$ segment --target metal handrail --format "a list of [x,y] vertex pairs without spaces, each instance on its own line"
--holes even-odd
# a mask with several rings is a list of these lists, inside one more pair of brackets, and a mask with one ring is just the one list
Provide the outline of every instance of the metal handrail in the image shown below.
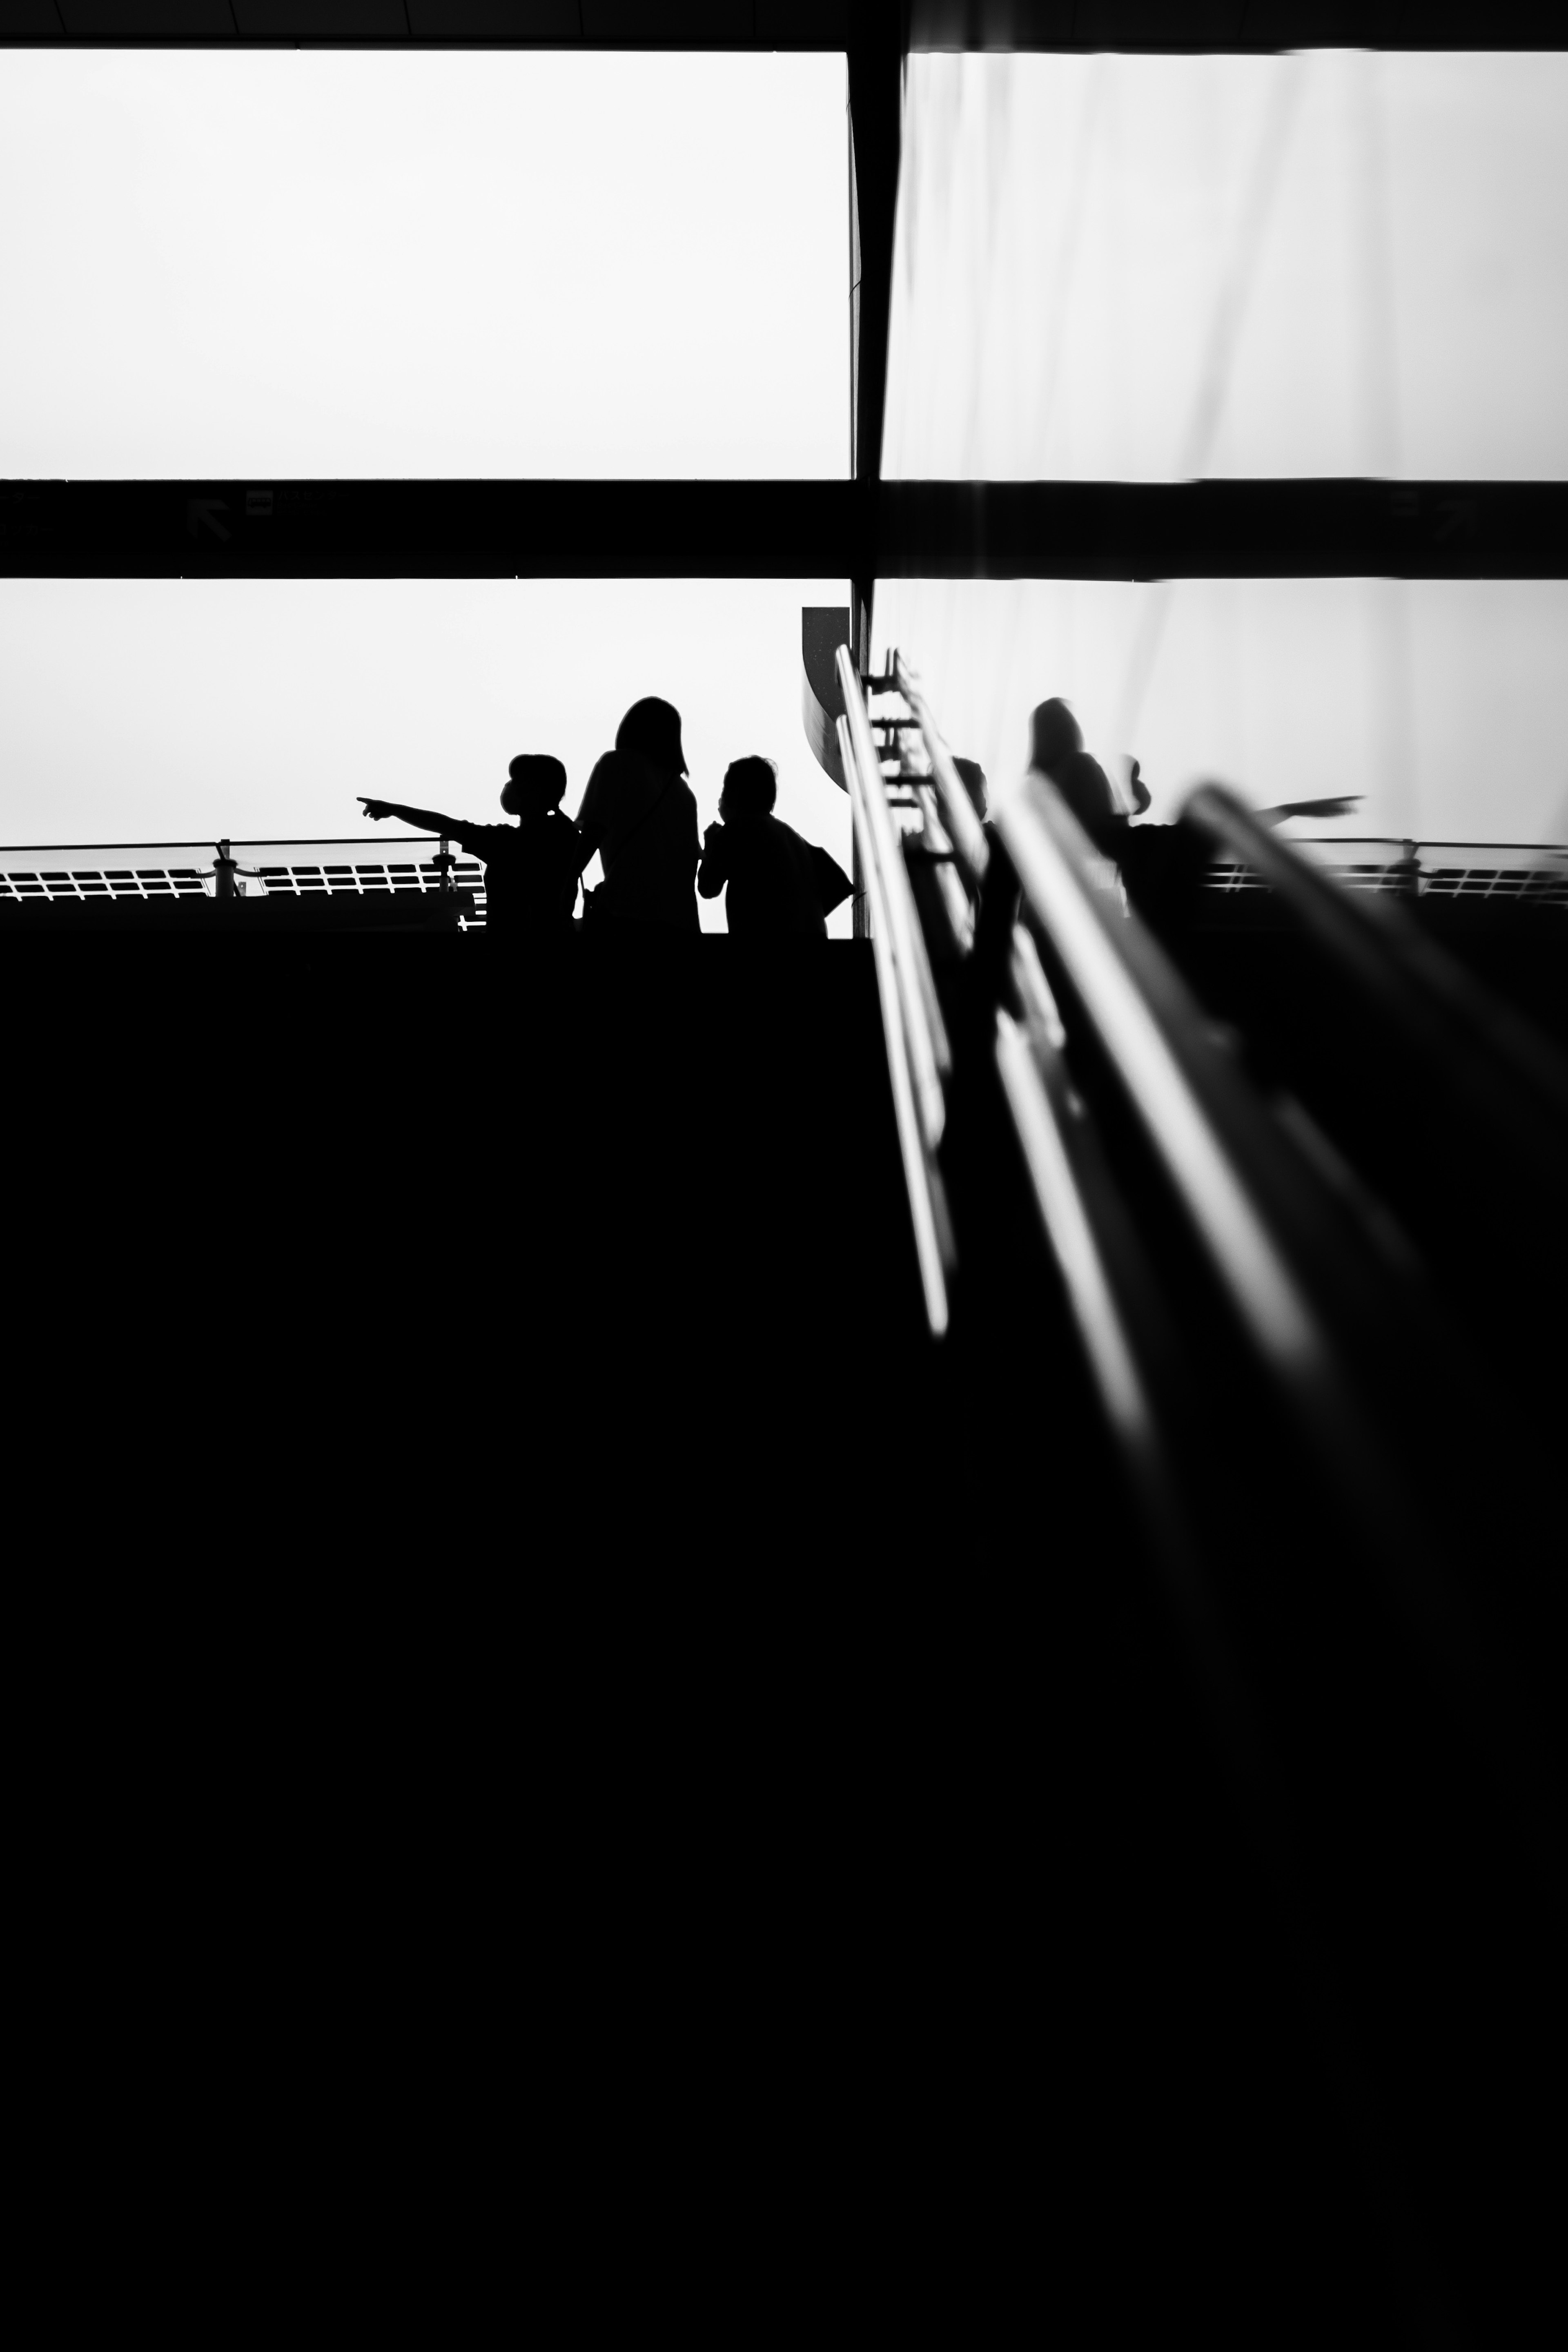
[[1479,1114],[1517,1125],[1519,1106],[1502,1074],[1550,1106],[1558,1120],[1568,1115],[1568,1070],[1558,1055],[1506,1007],[1494,1002],[1442,950],[1403,918],[1397,908],[1341,887],[1329,874],[1265,826],[1229,791],[1209,782],[1196,788],[1185,803],[1181,818],[1251,866],[1326,959],[1371,1002],[1399,1035],[1401,1047],[1470,1097]]
[[1044,1230],[1050,1243],[1106,1419],[1126,1452],[1137,1460],[1152,1454],[1155,1443],[1155,1416],[1094,1230],[1093,1218],[1073,1165],[1064,1099],[1067,1089],[1059,1046],[1047,1032],[1037,1006],[1025,1000],[1019,1019],[1002,1006],[996,1011],[996,1059]]
[[1030,914],[1068,982],[1308,1454],[1339,1496],[1393,1606],[1417,1644],[1444,1705],[1457,1714],[1542,1857],[1560,1850],[1543,1827],[1532,1714],[1508,1649],[1441,1555],[1437,1517],[1388,1445],[1378,1366],[1416,1375],[1440,1392],[1463,1368],[1443,1326],[1342,1220],[1331,1192],[1218,1041],[1175,968],[1135,915],[1124,913],[1113,875],[1047,778],[1034,772],[998,807],[996,822],[1020,882]]
[[973,889],[978,891],[989,862],[989,846],[980,820],[955,765],[951,752],[938,730],[915,674],[910,670],[900,654],[894,652],[892,674],[916,722],[941,801],[944,824],[955,855]]
[[1077,1094],[1067,1066],[1065,1029],[1029,928],[1020,922],[1013,930],[1009,974],[1014,1007],[996,1007],[994,1058],[1045,1239],[1054,1259],[1091,1381],[1127,1475],[1129,1494],[1155,1557],[1162,1563],[1210,1692],[1233,1712],[1235,1672],[1216,1622],[1213,1600],[1198,1571],[1187,1515],[1177,1491],[1167,1434],[1155,1396],[1148,1351],[1159,1352],[1158,1310],[1135,1295],[1149,1269],[1128,1260],[1137,1255],[1136,1234],[1117,1194],[1093,1113]]
[[[151,894],[144,886],[153,877],[191,883],[208,898],[227,895],[215,887],[210,841],[0,845],[0,903],[10,904],[17,896],[49,903],[70,903],[81,899],[138,900]],[[388,835],[220,842],[216,847],[232,874],[260,881],[267,897],[298,887],[278,877],[300,866],[333,873],[340,864],[359,874],[408,866],[422,876],[434,875],[434,862],[417,854],[437,844],[435,835]]]
[[1276,1209],[1294,1192],[1295,1223],[1307,1209],[1282,1139],[1235,1073],[1173,966],[1139,923],[1096,878],[1106,866],[1050,781],[1035,772],[997,808],[996,821],[1028,902],[1063,967],[1245,1328],[1290,1394],[1316,1419],[1336,1387],[1329,1339],[1258,1195],[1270,1195]]
[[[111,851],[128,854],[185,850],[210,850],[214,845],[211,837],[195,840],[157,840],[143,842],[0,844],[0,865],[45,854],[104,856]],[[247,856],[274,848],[362,848],[373,850],[382,858],[388,846],[410,847],[436,840],[434,835],[388,833],[383,831],[369,835],[347,836],[244,838],[238,845]]]
[[942,1139],[946,1112],[943,1079],[952,1069],[952,1055],[909,882],[896,835],[858,674],[848,646],[840,646],[837,656],[848,740],[864,807],[868,845],[862,852],[873,859],[881,879],[881,894],[904,1032],[906,1037],[916,1105],[926,1145],[934,1150]]
[[[1100,856],[1049,779],[1034,772],[998,806],[996,821],[1019,877],[1030,915],[1061,967],[1211,1266],[1307,1450],[1389,1559],[1402,1556],[1413,1527],[1408,1484],[1376,1434],[1376,1373],[1352,1378],[1355,1360],[1409,1365],[1413,1350],[1435,1349],[1446,1362],[1445,1337],[1343,1214],[1327,1183],[1251,1086],[1154,936],[1124,906],[1113,866]],[[1428,1635],[1453,1655],[1452,1628],[1432,1625]],[[1429,1591],[1404,1598],[1429,1616],[1438,1605]]]
[[977,898],[972,899],[959,873],[957,855],[943,818],[943,813],[929,781],[915,780],[915,795],[923,819],[923,854],[936,882],[953,947],[961,957],[968,952],[973,944]]
[[956,1261],[942,1180],[933,1159],[934,1149],[923,1132],[911,1068],[905,1002],[893,952],[893,932],[883,871],[868,812],[868,797],[849,723],[843,716],[837,720],[837,734],[873,918],[871,932],[894,1108],[928,1326],[934,1338],[942,1338],[949,1323],[947,1280]]

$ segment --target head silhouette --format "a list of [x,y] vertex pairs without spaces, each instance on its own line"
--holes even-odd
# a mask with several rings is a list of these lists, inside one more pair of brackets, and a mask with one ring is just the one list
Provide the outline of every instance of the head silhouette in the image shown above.
[[567,772],[561,761],[549,755],[517,755],[509,763],[509,780],[500,795],[502,808],[511,814],[523,816],[544,813],[559,805],[566,789]]
[[985,772],[979,761],[955,756],[953,764],[965,786],[977,815],[983,822],[988,813],[988,787]]
[[777,793],[777,772],[774,762],[753,754],[733,761],[727,770],[720,802],[720,811],[727,822],[770,814],[775,803]]
[[1030,766],[1048,774],[1084,747],[1082,730],[1067,703],[1057,697],[1038,705],[1031,717]]
[[632,705],[622,719],[615,740],[616,751],[636,752],[663,773],[685,775],[688,769],[681,740],[681,716],[671,705],[656,698],[646,698]]

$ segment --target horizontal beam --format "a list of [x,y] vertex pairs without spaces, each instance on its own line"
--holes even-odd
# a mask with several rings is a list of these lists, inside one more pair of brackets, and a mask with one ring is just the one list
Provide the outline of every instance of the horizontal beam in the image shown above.
[[256,477],[245,481],[0,484],[0,572],[222,576],[510,576],[559,577],[848,576],[852,516],[850,484],[832,481],[292,481],[271,483]]
[[1298,479],[1216,479],[1171,483],[908,481],[883,485],[876,526],[876,566],[879,576],[1089,578],[1307,576],[1568,577],[1568,483],[1443,481],[1414,483],[1332,478]]
[[334,576],[1132,578],[1237,576],[1568,577],[1568,483],[1228,480],[1178,483],[871,481],[258,481],[0,482],[0,573],[15,576]]
[[1562,46],[1563,36],[1561,11],[1551,11],[1538,0],[1503,0],[1493,9],[1472,0],[907,0],[907,45],[911,50],[1184,52],[1248,53],[1320,47],[1495,49]]
[[[119,47],[530,47],[677,50],[836,50],[849,47],[852,0],[0,0],[0,45]],[[1563,42],[1561,11],[1550,13],[1532,0],[908,0],[901,10],[903,44],[912,50],[1256,52],[1328,47],[1483,49],[1551,47]]]
[[153,45],[366,47],[495,47],[662,50],[843,50],[847,45],[851,0],[0,0],[0,37],[98,46]]

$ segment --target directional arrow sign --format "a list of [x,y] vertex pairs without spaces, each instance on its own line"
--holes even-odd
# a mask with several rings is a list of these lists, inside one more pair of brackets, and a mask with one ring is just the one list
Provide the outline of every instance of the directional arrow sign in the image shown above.
[[194,541],[204,528],[211,531],[217,540],[227,542],[231,535],[227,528],[216,520],[217,515],[226,511],[226,502],[220,499],[190,499],[186,502],[187,533]]

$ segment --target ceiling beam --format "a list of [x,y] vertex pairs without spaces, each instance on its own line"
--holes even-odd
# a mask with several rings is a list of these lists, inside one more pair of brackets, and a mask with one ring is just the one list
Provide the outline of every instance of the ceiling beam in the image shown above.
[[[0,0],[0,45],[122,47],[527,47],[679,50],[844,50],[853,46],[859,0]],[[890,0],[901,47],[910,50],[1190,52],[1263,52],[1321,47],[1500,49],[1562,47],[1562,8],[1550,11],[1533,0]]]
[[1173,483],[902,481],[882,485],[875,525],[875,558],[879,576],[1139,578],[1218,576],[1568,577],[1568,482],[1405,482],[1343,478],[1215,479]]
[[1214,481],[1165,484],[788,481],[271,481],[256,477],[225,482],[0,482],[0,572],[11,576],[387,577],[393,576],[951,578],[1148,578],[1194,576],[1568,577],[1568,483],[1442,481],[1404,484],[1352,479]]
[[1562,8],[1550,9],[1540,0],[1503,0],[1494,8],[1472,0],[908,0],[908,47],[914,51],[1106,51],[1124,53],[1265,53],[1311,47],[1456,49],[1533,48],[1563,45]]

